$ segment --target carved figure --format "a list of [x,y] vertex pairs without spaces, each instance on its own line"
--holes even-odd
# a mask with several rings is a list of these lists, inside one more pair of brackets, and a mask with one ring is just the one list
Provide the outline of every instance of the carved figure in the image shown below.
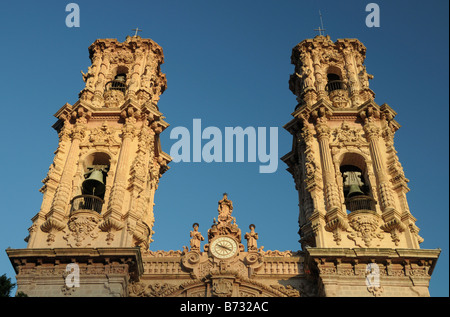
[[218,219],[219,223],[221,222],[225,222],[230,223],[233,219],[233,217],[231,217],[232,209],[233,211],[232,201],[228,200],[227,197],[227,193],[223,193],[223,199],[219,201],[219,205],[218,210],[219,214]]
[[252,223],[249,227],[250,231],[251,230],[248,234],[247,232],[244,237],[247,241],[247,247],[248,251],[256,251],[257,249],[257,241],[255,240],[258,240],[258,233],[255,232],[255,225],[253,224]]
[[204,239],[204,238],[198,230],[199,226],[198,223],[194,223],[193,226],[194,231],[190,231],[190,235],[191,239],[190,241],[191,251],[199,251],[200,249],[200,242],[205,240]]

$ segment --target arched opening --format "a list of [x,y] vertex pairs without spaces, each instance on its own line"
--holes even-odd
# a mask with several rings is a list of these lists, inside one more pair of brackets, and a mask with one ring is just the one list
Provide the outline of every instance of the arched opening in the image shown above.
[[101,152],[96,152],[87,156],[83,162],[83,169],[84,173],[82,179],[81,186],[81,194],[72,199],[72,206],[71,213],[80,210],[91,210],[100,213],[104,202],[104,198],[106,187],[106,180],[110,165],[110,157],[108,154]]
[[333,73],[329,73],[328,72],[327,77],[328,82],[333,81],[340,81],[341,79],[339,75]]
[[346,85],[344,81],[342,81],[342,77],[340,69],[336,67],[331,66],[328,68],[327,75],[327,81],[326,90],[329,92],[340,89],[341,90],[342,90],[346,89]]
[[375,201],[372,196],[371,189],[367,175],[367,168],[365,160],[361,155],[354,153],[344,153],[340,166],[340,171],[342,175],[343,183],[343,193],[344,195],[346,208],[350,212],[361,210],[368,210],[375,211]]
[[112,90],[117,90],[122,92],[125,94],[126,90],[126,86],[127,78],[128,68],[124,66],[118,66],[114,71],[115,75],[114,80],[109,81],[105,86],[105,90],[107,91]]
[[86,157],[83,163],[84,173],[84,179],[82,183],[82,194],[89,195],[93,195],[98,197],[102,199],[104,198],[105,187],[107,174],[109,170],[110,164],[110,157],[108,154],[101,152],[97,152],[91,154]]

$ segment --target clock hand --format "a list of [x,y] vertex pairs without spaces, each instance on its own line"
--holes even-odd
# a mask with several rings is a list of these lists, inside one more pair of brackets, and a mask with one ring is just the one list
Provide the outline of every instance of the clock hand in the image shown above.
[[219,244],[218,246],[224,249],[231,251],[231,249],[223,245],[221,245]]

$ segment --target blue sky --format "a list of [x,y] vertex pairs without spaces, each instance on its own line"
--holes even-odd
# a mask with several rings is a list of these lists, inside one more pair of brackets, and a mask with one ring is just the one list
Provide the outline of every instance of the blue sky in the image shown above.
[[[333,41],[342,38],[358,38],[367,48],[367,71],[375,76],[371,83],[378,104],[388,103],[398,114],[396,119],[403,127],[396,133],[395,145],[411,189],[407,196],[410,208],[425,241],[420,247],[428,249],[441,248],[442,252],[432,277],[430,291],[432,296],[448,296],[448,213],[448,157],[449,11],[447,0],[416,1],[375,1],[380,7],[380,28],[368,28],[365,24],[367,1],[356,0],[340,1],[190,1],[76,1],[81,11],[79,28],[67,28],[65,7],[70,1],[18,1],[2,2],[0,14],[1,49],[0,55],[3,62],[0,79],[3,118],[0,130],[3,140],[1,163],[3,180],[0,184],[1,206],[0,249],[26,247],[25,238],[33,216],[39,211],[42,197],[38,191],[52,161],[58,138],[51,126],[56,120],[52,115],[67,102],[73,104],[84,85],[80,72],[90,65],[88,46],[98,38],[116,38],[122,42],[135,26],[144,30],[139,35],[155,40],[163,49],[166,61],[161,70],[167,75],[168,87],[158,105],[171,125],[162,135],[162,147],[168,154],[174,141],[169,138],[171,129],[180,125],[192,129],[193,118],[201,118],[203,127],[278,127],[278,158],[290,151],[292,138],[281,126],[290,121],[296,102],[288,87],[288,79],[294,68],[290,63],[291,50],[300,41],[318,34],[314,31],[320,24],[318,10],[322,12],[325,28]],[[162,177],[155,199],[155,223],[152,250],[179,250],[189,243],[189,232],[193,223],[197,221],[204,236],[217,214],[217,203],[226,191],[234,205],[233,213],[241,230],[246,233],[253,222],[259,235],[258,245],[267,250],[300,250],[298,233],[298,200],[293,180],[280,160],[278,170],[271,174],[259,174],[259,163],[170,163],[171,169]],[[6,254],[3,250],[0,254],[0,273],[15,276]]]

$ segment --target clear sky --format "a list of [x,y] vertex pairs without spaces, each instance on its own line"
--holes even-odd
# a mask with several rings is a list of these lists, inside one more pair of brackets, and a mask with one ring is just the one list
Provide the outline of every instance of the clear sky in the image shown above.
[[[161,136],[163,150],[168,153],[175,141],[169,138],[171,129],[182,125],[191,130],[194,117],[202,120],[202,126],[229,127],[278,127],[278,158],[290,151],[292,137],[282,126],[291,120],[296,101],[287,84],[294,67],[290,63],[291,49],[305,38],[313,38],[320,23],[318,11],[322,12],[326,32],[334,41],[340,38],[357,38],[367,47],[366,68],[374,77],[370,84],[379,105],[387,102],[398,114],[396,119],[403,127],[396,133],[395,146],[411,189],[407,196],[411,212],[416,217],[421,236],[425,239],[420,247],[428,249],[441,248],[442,252],[432,277],[430,291],[432,296],[448,296],[449,208],[448,202],[449,54],[449,9],[447,0],[411,1],[374,1],[380,6],[380,28],[368,28],[365,23],[367,1],[290,1],[210,1],[177,0],[141,1],[75,1],[80,7],[80,28],[68,28],[65,23],[67,1],[18,1],[2,2],[0,15],[1,55],[2,64],[0,82],[2,120],[0,131],[3,140],[0,161],[2,168],[0,223],[0,274],[15,275],[4,250],[8,247],[24,249],[32,217],[39,211],[42,196],[38,191],[52,161],[58,138],[51,126],[56,120],[52,115],[67,102],[73,104],[84,85],[80,70],[86,71],[90,65],[88,46],[98,38],[116,38],[122,42],[137,27],[144,30],[139,35],[155,40],[163,49],[166,61],[161,70],[167,75],[168,87],[158,104],[170,126]],[[259,234],[258,245],[267,250],[298,250],[298,200],[292,177],[280,160],[277,171],[271,174],[259,174],[259,163],[170,163],[171,169],[162,177],[156,196],[154,235],[150,250],[180,250],[189,243],[189,232],[197,221],[204,236],[217,214],[217,203],[226,191],[234,206],[233,215],[244,234],[252,222]]]

